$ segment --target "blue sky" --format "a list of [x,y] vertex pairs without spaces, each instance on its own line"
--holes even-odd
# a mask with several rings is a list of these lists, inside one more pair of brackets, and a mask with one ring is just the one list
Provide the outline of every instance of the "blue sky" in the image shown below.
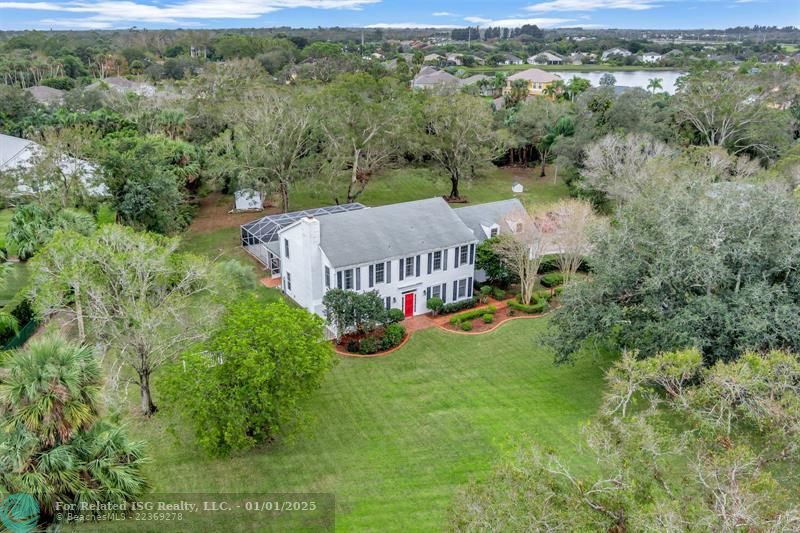
[[482,0],[141,0],[0,0],[0,29],[104,29],[136,27],[159,28],[213,28],[287,26],[300,27],[333,26],[362,27],[463,27],[469,25],[515,27],[529,22],[545,28],[571,26],[633,28],[722,28],[741,25],[800,25],[800,0]]

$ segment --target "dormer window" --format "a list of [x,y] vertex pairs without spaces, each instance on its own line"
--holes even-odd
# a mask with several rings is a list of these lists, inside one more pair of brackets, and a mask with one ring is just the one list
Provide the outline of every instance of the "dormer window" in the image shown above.
[[499,227],[495,226],[490,229],[490,238],[493,237],[495,237],[499,235]]
[[523,225],[521,222],[517,222],[515,226],[515,233],[519,233],[523,231]]

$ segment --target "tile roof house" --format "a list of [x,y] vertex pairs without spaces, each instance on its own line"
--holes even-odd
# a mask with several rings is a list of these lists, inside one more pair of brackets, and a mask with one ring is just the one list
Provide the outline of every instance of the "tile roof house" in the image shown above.
[[528,57],[527,62],[528,64],[543,65],[560,65],[564,63],[564,58],[561,56],[550,51],[544,51],[539,53],[532,56]]
[[102,79],[91,84],[86,87],[87,91],[106,87],[112,90],[124,93],[134,93],[141,96],[151,97],[155,95],[156,91],[156,87],[148,83],[138,82],[132,81],[122,77],[115,76]]
[[514,222],[503,223],[505,217],[523,207],[517,199],[452,209],[441,197],[370,208],[357,203],[264,217],[241,227],[241,243],[244,249],[264,264],[275,278],[280,277],[280,289],[308,311],[324,316],[322,300],[326,291],[335,288],[363,292],[377,290],[387,308],[399,308],[407,317],[428,312],[427,299],[434,296],[449,302],[470,298],[473,292],[475,251],[477,244],[490,237],[495,226],[498,232],[512,231]]
[[529,95],[541,95],[547,87],[556,81],[561,80],[559,75],[544,71],[540,69],[532,68],[515,74],[507,78],[504,90],[504,94],[508,94],[511,90],[514,80],[523,80],[527,82]]
[[456,77],[444,71],[436,70],[426,74],[417,75],[412,81],[410,86],[414,89],[429,89],[440,88],[449,86],[456,87],[460,85],[461,81]]
[[63,102],[63,98],[65,91],[46,86],[37,85],[26,88],[25,91],[27,92],[38,102],[45,105],[59,104]]
[[627,57],[633,54],[631,52],[625,49],[619,48],[611,48],[603,52],[601,57],[603,61],[615,56]]
[[[24,171],[33,166],[42,150],[42,146],[32,141],[7,135],[0,134],[0,173],[12,173],[18,171]],[[59,166],[65,175],[78,175],[88,194],[92,196],[104,196],[108,194],[108,190],[104,184],[98,183],[96,178],[100,175],[99,170],[93,163],[66,156],[59,161]],[[11,194],[18,195],[25,195],[37,192],[20,182]]]

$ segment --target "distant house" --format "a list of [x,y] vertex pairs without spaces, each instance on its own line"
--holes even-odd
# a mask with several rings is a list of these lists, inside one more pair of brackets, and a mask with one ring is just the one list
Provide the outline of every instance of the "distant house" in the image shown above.
[[641,55],[642,62],[647,63],[658,63],[662,59],[662,55],[654,52],[646,52]]
[[62,103],[65,91],[46,86],[36,85],[38,86],[27,87],[26,91],[38,102],[45,105],[57,105]]
[[496,98],[492,100],[492,105],[495,111],[499,111],[505,108],[505,98],[502,96]]
[[507,65],[521,65],[525,62],[520,58],[514,55],[510,54],[506,54],[500,64]]
[[156,89],[153,85],[146,83],[133,81],[120,77],[110,77],[98,81],[91,84],[86,87],[87,90],[93,90],[105,88],[123,93],[133,93],[140,96],[151,97],[155,95]]
[[456,88],[461,85],[461,80],[454,76],[444,71],[437,70],[430,73],[418,75],[412,80],[411,85],[412,89],[423,89],[427,90],[432,89],[439,89],[451,87]]
[[440,61],[445,59],[444,57],[439,54],[435,53],[431,54],[429,54],[424,56],[424,62],[427,63],[437,63]]
[[[24,171],[32,167],[42,150],[40,145],[32,141],[7,135],[0,134],[0,173],[13,173],[19,171]],[[97,182],[101,172],[94,164],[73,157],[65,156],[58,163],[62,173],[66,176],[75,176],[79,178],[89,195],[97,197],[108,195],[108,188],[103,184]],[[19,182],[11,194],[18,196],[29,195],[38,192]]]
[[603,52],[601,57],[604,61],[612,57],[627,57],[633,55],[630,51],[620,48],[611,48]]
[[678,49],[673,49],[663,55],[667,57],[677,57],[682,56],[684,55],[682,51]]
[[246,188],[238,190],[234,193],[234,206],[236,211],[254,211],[263,209],[263,202],[261,194],[259,192],[251,189]]
[[528,95],[541,95],[547,87],[556,81],[561,80],[559,75],[544,71],[540,69],[532,68],[515,74],[507,78],[504,94],[508,94],[511,90],[513,82],[517,80],[523,80],[528,83]]
[[560,65],[564,64],[564,58],[561,56],[550,51],[543,51],[528,58],[527,60],[528,64],[541,65]]
[[463,55],[454,53],[448,53],[445,58],[448,65],[461,66],[463,63]]
[[524,191],[524,186],[520,183],[515,181],[512,185],[512,192],[515,193],[523,193]]
[[489,76],[481,74],[477,74],[460,80],[461,86],[465,87],[477,84],[479,88],[479,92],[480,96],[493,96],[493,90],[492,86],[485,83],[480,83],[486,81],[493,80],[493,78]]

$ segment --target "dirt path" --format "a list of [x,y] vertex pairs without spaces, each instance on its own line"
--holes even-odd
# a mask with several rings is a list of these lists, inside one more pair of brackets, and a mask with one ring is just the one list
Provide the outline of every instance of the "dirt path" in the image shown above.
[[199,212],[188,229],[189,233],[208,233],[219,229],[236,227],[262,216],[279,212],[278,207],[269,207],[260,212],[229,213],[233,208],[233,197],[216,192],[202,198],[199,202]]

